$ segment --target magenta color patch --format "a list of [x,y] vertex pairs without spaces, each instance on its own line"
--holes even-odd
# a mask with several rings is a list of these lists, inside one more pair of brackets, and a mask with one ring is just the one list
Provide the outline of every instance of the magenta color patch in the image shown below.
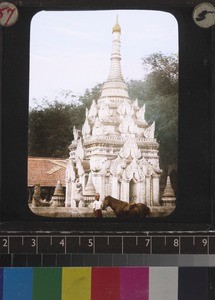
[[149,300],[149,268],[147,267],[143,268],[142,266],[141,268],[135,267],[131,267],[127,268],[120,268],[120,300]]

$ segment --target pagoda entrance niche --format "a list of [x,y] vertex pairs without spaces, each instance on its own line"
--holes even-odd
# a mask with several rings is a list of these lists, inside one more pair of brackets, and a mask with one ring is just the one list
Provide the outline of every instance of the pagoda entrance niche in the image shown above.
[[129,183],[129,203],[135,203],[139,200],[138,197],[137,182],[133,179],[131,179]]

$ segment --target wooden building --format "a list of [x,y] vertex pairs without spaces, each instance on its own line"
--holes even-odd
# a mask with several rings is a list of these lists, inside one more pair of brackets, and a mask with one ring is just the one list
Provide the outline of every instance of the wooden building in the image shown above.
[[42,199],[50,200],[54,192],[55,186],[56,188],[57,181],[61,180],[60,181],[65,191],[65,175],[66,163],[67,165],[66,159],[59,158],[45,157],[28,157],[28,182],[29,200],[30,203],[32,198],[34,186],[38,184],[41,186],[41,195]]

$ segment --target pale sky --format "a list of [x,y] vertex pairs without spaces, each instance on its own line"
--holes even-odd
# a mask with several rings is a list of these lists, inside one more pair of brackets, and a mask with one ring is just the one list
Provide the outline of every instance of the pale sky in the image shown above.
[[40,99],[46,96],[50,101],[62,90],[71,90],[74,94],[78,96],[84,93],[87,88],[92,88],[98,83],[104,82],[108,76],[110,65],[110,59],[112,47],[112,27],[114,26],[117,14],[122,31],[121,40],[122,72],[125,80],[129,79],[143,79],[144,75],[144,71],[141,64],[141,58],[156,52],[161,52],[165,54],[178,53],[178,25],[176,19],[169,13],[156,11],[134,10],[113,10],[109,11],[47,12],[43,11],[35,15],[32,21],[31,28],[30,63],[30,86],[29,97],[30,107],[34,106],[32,98]]

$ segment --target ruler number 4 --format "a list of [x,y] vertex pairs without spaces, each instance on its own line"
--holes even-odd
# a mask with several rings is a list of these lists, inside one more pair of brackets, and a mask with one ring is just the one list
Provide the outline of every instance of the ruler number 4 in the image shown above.
[[65,239],[62,239],[59,244],[63,247],[65,247]]

